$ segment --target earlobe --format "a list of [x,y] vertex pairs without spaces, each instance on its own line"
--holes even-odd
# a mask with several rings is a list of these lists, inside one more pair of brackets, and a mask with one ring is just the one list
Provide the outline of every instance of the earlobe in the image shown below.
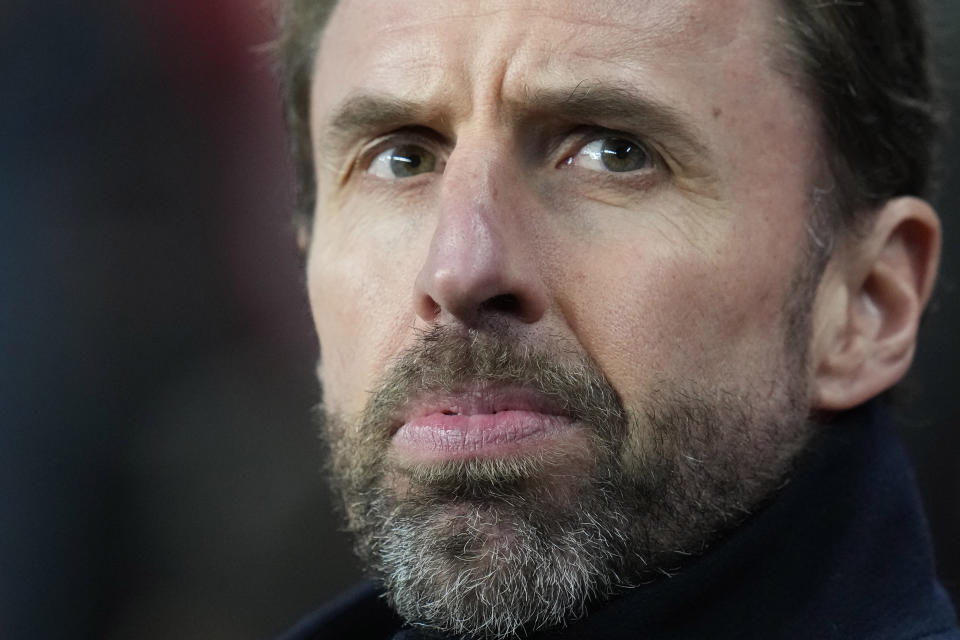
[[815,338],[812,349],[813,370],[812,407],[822,411],[837,411],[852,408],[892,387],[906,374],[912,360],[921,316],[933,290],[940,253],[940,224],[935,212],[925,201],[911,197],[901,197],[889,201],[876,211],[870,231],[849,240],[832,259],[820,291],[814,314]]

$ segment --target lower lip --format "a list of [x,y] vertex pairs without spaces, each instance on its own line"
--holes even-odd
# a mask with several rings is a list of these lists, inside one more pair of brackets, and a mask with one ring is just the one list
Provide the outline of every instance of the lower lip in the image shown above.
[[432,414],[416,418],[403,424],[393,436],[393,446],[396,452],[409,459],[419,462],[438,462],[448,460],[479,458],[496,458],[527,453],[539,447],[549,446],[550,441],[571,428],[573,422],[567,417],[528,411],[503,411],[492,414],[460,415]]

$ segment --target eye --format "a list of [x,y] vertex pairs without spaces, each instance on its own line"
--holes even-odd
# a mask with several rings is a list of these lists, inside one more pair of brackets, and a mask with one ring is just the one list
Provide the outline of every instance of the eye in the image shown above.
[[596,171],[623,172],[631,172],[649,168],[653,165],[652,156],[643,145],[623,137],[609,136],[592,140],[582,147],[572,156],[565,161],[569,165],[576,165]]
[[410,144],[405,144],[389,148],[381,152],[374,157],[368,169],[369,173],[375,176],[387,179],[410,178],[421,174],[433,172],[436,168],[437,160],[435,155],[420,145]]

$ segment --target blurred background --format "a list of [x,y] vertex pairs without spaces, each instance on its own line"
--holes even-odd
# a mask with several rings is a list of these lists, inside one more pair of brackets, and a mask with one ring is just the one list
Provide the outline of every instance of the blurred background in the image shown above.
[[[316,350],[290,221],[290,180],[277,95],[266,56],[254,50],[271,38],[269,17],[258,0],[167,0],[161,3],[3,0],[0,6],[0,300],[0,638],[268,639],[359,576],[321,480],[319,450],[310,414],[317,397],[314,375]],[[960,357],[958,283],[960,276],[960,137],[954,125],[946,151],[945,188],[938,201],[945,229],[944,271],[903,407],[903,432],[914,458],[934,530],[942,576],[957,599],[960,593],[960,389],[952,368]],[[932,1],[939,67],[953,110],[960,113],[960,62],[956,58],[960,3]]]

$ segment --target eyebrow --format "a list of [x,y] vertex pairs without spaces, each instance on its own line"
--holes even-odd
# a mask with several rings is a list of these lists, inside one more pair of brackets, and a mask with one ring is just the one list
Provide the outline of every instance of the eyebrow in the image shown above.
[[354,140],[373,131],[384,131],[404,125],[423,121],[427,109],[415,102],[380,94],[362,94],[350,97],[341,103],[321,128],[321,136],[322,148],[330,150],[336,158]]
[[[628,87],[605,83],[592,83],[584,81],[571,88],[543,88],[530,90],[523,100],[511,100],[509,106],[510,110],[540,119],[549,118],[611,127],[646,138],[662,141],[683,159],[708,160],[711,154],[698,127],[684,114],[674,107]],[[426,122],[431,114],[438,113],[424,104],[383,94],[372,93],[355,95],[344,100],[322,126],[321,147],[329,152],[335,161],[353,141],[370,134],[384,132],[402,126]]]
[[571,89],[540,89],[534,90],[523,108],[548,117],[556,117],[576,122],[594,123],[620,129],[640,136],[664,141],[673,150],[690,154],[702,161],[710,157],[710,150],[705,141],[705,136],[692,120],[678,109],[630,87],[612,84],[582,82]]

